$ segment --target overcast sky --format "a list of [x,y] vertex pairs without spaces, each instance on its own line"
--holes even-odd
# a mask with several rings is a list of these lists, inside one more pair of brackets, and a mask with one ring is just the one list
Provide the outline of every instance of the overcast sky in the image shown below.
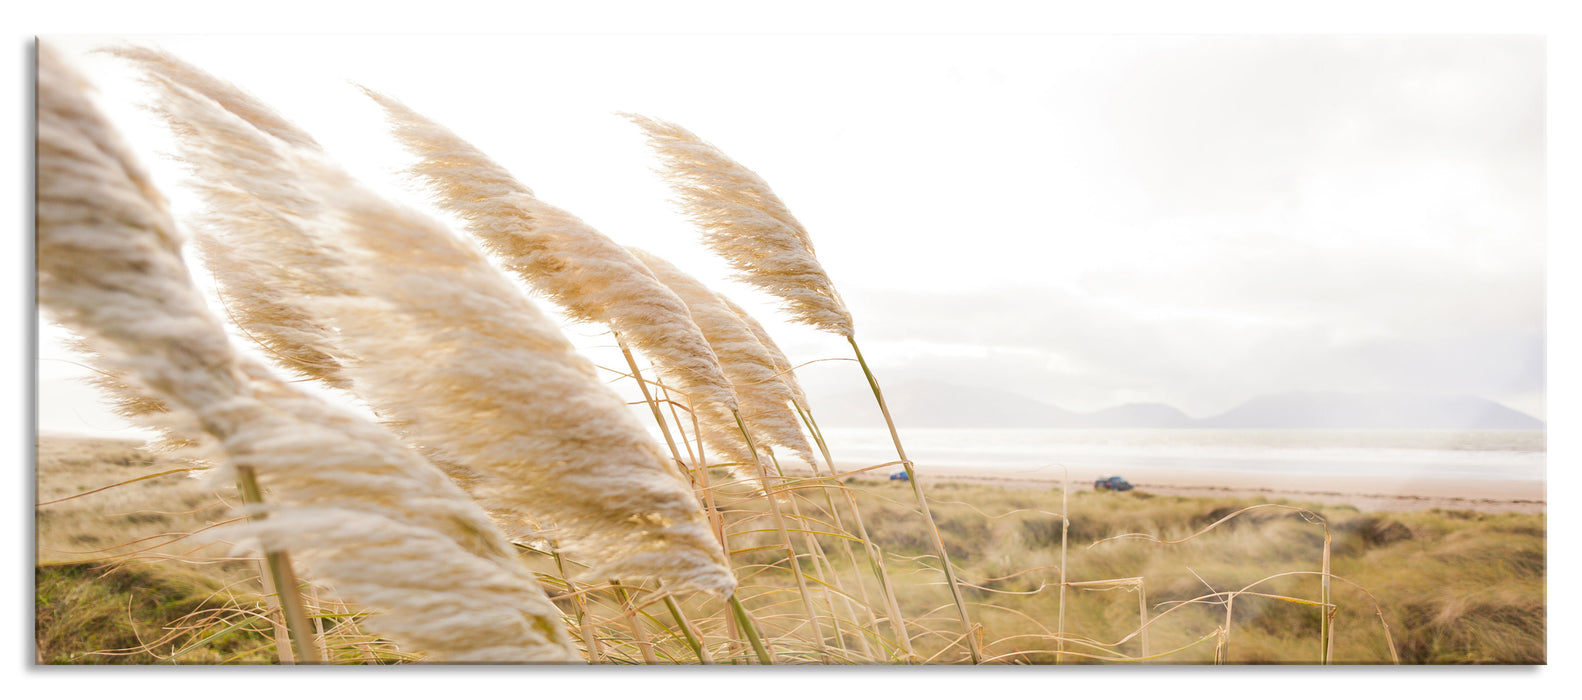
[[[734,281],[670,204],[636,128],[612,114],[627,110],[680,123],[762,175],[809,229],[821,259],[851,308],[865,353],[885,383],[916,379],[1010,390],[1076,411],[1155,400],[1204,417],[1260,394],[1303,389],[1479,395],[1545,417],[1545,44],[1537,37],[726,36],[663,36],[141,37],[248,89],[308,130],[357,175],[392,195],[416,202],[391,172],[405,162],[372,104],[345,82],[351,79],[399,98],[479,146],[549,201],[578,215],[615,240],[665,256],[750,309],[797,362],[850,356],[844,341],[789,325],[768,298]],[[105,56],[80,57],[114,115],[152,163],[164,135],[131,105],[143,94],[129,73]],[[47,380],[78,372],[44,329],[39,376]],[[848,363],[820,363],[804,373],[817,390],[852,378]],[[178,209],[187,206],[175,168],[151,163]],[[58,45],[78,54],[102,41],[77,37]]]

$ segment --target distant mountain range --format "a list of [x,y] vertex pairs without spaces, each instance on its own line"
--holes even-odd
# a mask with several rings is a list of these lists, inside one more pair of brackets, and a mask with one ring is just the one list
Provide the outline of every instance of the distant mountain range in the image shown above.
[[[1471,396],[1442,396],[1301,391],[1260,396],[1218,415],[1194,419],[1173,406],[1157,403],[1126,404],[1090,413],[1074,412],[1011,392],[930,382],[915,382],[885,388],[886,402],[899,425],[917,427],[980,427],[1078,429],[1094,428],[1327,429],[1463,429],[1468,430],[1545,429],[1545,421],[1485,399]],[[870,392],[848,392],[831,400],[814,397],[815,415],[821,423],[832,426],[884,425]]]
[[[886,401],[900,427],[1023,428],[1082,429],[1092,428],[1331,429],[1461,429],[1466,430],[1545,429],[1544,421],[1488,400],[1470,396],[1436,396],[1323,392],[1294,392],[1259,396],[1218,415],[1195,419],[1174,407],[1159,403],[1125,404],[1090,413],[1074,412],[1008,391],[935,382],[899,382],[886,387]],[[47,380],[38,385],[37,426],[43,432],[93,433],[125,431],[128,424],[100,403],[96,391],[77,380]],[[865,390],[816,393],[812,395],[816,418],[824,426],[883,427],[883,421],[871,394]]]

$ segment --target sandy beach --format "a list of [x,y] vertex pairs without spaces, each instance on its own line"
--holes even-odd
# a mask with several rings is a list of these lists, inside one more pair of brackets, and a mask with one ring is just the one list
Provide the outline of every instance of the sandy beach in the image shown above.
[[[1489,512],[1546,513],[1547,488],[1544,481],[1421,477],[1370,477],[1273,474],[1266,476],[1246,471],[1176,470],[1156,468],[1129,468],[1118,470],[1072,465],[1068,474],[1073,490],[1092,490],[1094,479],[1119,474],[1142,491],[1154,494],[1193,497],[1240,497],[1352,506],[1364,511],[1416,511],[1437,508]],[[1017,468],[945,466],[921,462],[916,467],[925,483],[953,481],[1011,488],[1045,489],[1058,487],[1066,476],[1059,467]],[[136,449],[141,443],[136,440],[43,434],[37,442],[41,463],[60,454],[103,451],[119,453]],[[875,468],[872,464],[837,463],[843,474],[864,479],[884,479],[901,468],[894,464]]]
[[[1180,471],[1141,468],[1107,472],[1073,465],[1068,476],[1074,490],[1092,490],[1094,479],[1120,474],[1140,490],[1153,494],[1193,497],[1239,497],[1314,502],[1329,505],[1349,505],[1364,511],[1414,511],[1438,508],[1491,512],[1546,513],[1546,486],[1544,481],[1418,477],[1409,478],[1385,477],[1367,479],[1283,474],[1266,476],[1240,471]],[[956,467],[918,464],[919,479],[966,482],[1013,488],[1058,488],[1065,476],[1059,468],[1008,468]],[[898,465],[861,472],[860,478],[887,478],[890,473],[900,471]],[[855,471],[871,465],[842,465],[842,471]]]

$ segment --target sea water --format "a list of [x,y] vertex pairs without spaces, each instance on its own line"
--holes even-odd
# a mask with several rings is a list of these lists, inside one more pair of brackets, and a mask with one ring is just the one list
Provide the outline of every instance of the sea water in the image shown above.
[[[1074,469],[1124,474],[1127,468],[1249,472],[1263,474],[1545,480],[1547,441],[1543,430],[1464,431],[1460,430],[1224,430],[1202,429],[1102,429],[1080,430],[938,428],[906,429],[899,429],[908,457],[921,466],[1012,468],[1068,467]],[[823,432],[834,458],[841,463],[880,463],[896,459],[890,434],[883,428],[828,428]]]

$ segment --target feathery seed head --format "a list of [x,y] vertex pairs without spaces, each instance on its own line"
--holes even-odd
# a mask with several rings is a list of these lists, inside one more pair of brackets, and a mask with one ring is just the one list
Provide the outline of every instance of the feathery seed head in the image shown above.
[[648,142],[660,160],[659,172],[672,189],[683,212],[701,229],[704,243],[738,270],[737,278],[781,299],[785,310],[798,321],[826,331],[849,337],[854,333],[851,315],[817,258],[809,235],[760,175],[729,158],[724,152],[678,125],[638,115],[622,114],[645,131]]
[[811,449],[789,405],[792,395],[788,385],[780,379],[773,359],[751,330],[724,302],[720,296],[672,264],[648,252],[633,248],[632,252],[662,281],[686,302],[694,319],[713,348],[737,395],[743,420],[754,433],[754,440],[765,446],[774,445],[785,447],[807,462],[812,463]]
[[389,97],[364,88],[365,93],[383,107],[396,138],[417,160],[407,171],[428,191],[438,206],[464,220],[468,232],[526,284],[558,304],[578,321],[605,324],[655,363],[663,379],[685,396],[705,427],[727,434],[735,428],[730,412],[737,407],[736,398],[714,352],[693,319],[686,304],[631,253],[577,217],[537,198],[530,189],[483,153],[448,129]]
[[[593,566],[592,577],[657,577],[674,589],[702,589],[728,596],[735,583],[692,491],[673,476],[668,461],[618,396],[598,381],[593,365],[579,355],[552,321],[518,291],[478,249],[415,210],[385,200],[348,175],[309,139],[283,139],[248,118],[259,110],[230,111],[240,97],[202,92],[217,81],[176,82],[170,75],[203,75],[190,65],[179,71],[160,69],[155,83],[186,127],[176,132],[199,161],[193,171],[206,183],[201,192],[247,191],[260,216],[291,225],[224,230],[225,241],[257,233],[257,255],[236,256],[236,265],[215,270],[232,295],[243,296],[251,275],[281,285],[276,300],[305,322],[294,337],[337,361],[351,388],[409,442],[467,482],[472,495],[516,536],[538,536],[528,523],[551,522],[567,555]],[[203,154],[232,152],[244,161],[245,178],[220,168]],[[286,273],[267,256],[271,248],[303,269]],[[211,206],[230,201],[213,197]]]
[[209,313],[181,258],[180,244],[162,198],[86,94],[87,86],[47,45],[39,50],[37,231],[40,301],[55,317],[78,332],[166,412],[188,415],[189,438],[216,439],[223,459],[253,468],[270,492],[269,519],[228,528],[223,536],[255,537],[266,551],[290,550],[323,583],[373,613],[368,626],[436,660],[566,662],[578,659],[558,612],[481,511],[434,468],[382,430],[285,385],[234,352],[220,323]]
[[720,300],[744,323],[763,346],[775,368],[778,376],[787,386],[791,393],[794,404],[804,410],[810,409],[807,397],[796,376],[794,368],[788,358],[762,325],[744,309],[723,294],[718,294]]
[[218,78],[160,49],[134,46],[119,46],[102,49],[107,53],[139,65],[152,76],[159,76],[172,84],[183,85],[213,100],[244,121],[272,137],[291,146],[307,148],[319,148],[318,144],[312,137],[256,98],[228,82]]

